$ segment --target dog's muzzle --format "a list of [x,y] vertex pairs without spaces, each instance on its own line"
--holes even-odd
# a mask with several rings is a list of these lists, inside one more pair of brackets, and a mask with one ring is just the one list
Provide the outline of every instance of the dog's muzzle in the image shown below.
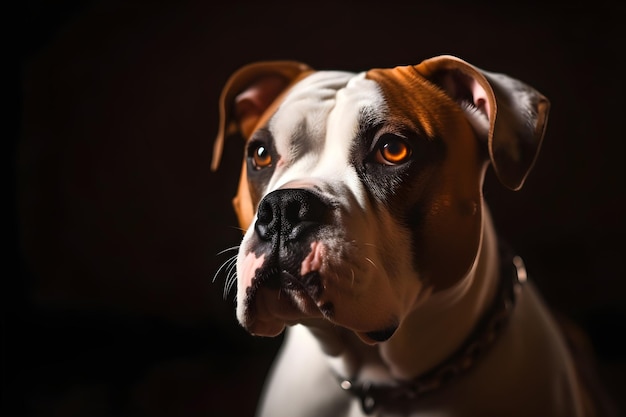
[[402,311],[404,292],[394,292],[392,281],[377,252],[380,245],[366,243],[378,236],[367,227],[367,218],[355,212],[335,199],[326,198],[318,186],[307,184],[307,187],[278,189],[266,195],[259,203],[255,222],[244,238],[238,261],[238,298],[237,313],[240,323],[252,334],[271,336],[279,334],[285,326],[300,323],[320,326],[325,320],[352,330],[367,342],[372,343],[387,340],[395,333]]
[[285,324],[306,318],[319,317],[332,313],[329,305],[319,301],[323,288],[320,272],[323,250],[316,239],[321,229],[330,226],[332,208],[321,197],[309,190],[300,188],[278,189],[270,193],[261,200],[257,212],[257,218],[247,245],[244,264],[254,270],[244,268],[243,275],[246,279],[245,300],[241,300],[245,307],[243,325],[254,333],[264,333],[262,323],[274,323],[266,326],[277,332],[281,326],[279,322]]

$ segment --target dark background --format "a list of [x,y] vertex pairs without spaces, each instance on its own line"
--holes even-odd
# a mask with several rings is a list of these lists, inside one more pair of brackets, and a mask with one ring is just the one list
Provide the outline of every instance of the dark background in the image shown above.
[[490,171],[484,189],[498,229],[525,259],[531,276],[549,302],[588,331],[597,354],[601,376],[622,407],[626,390],[626,349],[623,339],[626,328],[624,120],[624,6],[596,2],[542,3],[410,2],[319,1],[298,3],[229,1],[218,5],[186,1],[40,1],[18,2],[7,41],[17,52],[9,97],[15,99],[4,136],[9,184],[8,260],[3,282],[3,359],[2,416],[250,416],[262,382],[280,339],[252,338],[239,328],[234,317],[233,291],[223,298],[224,276],[211,283],[215,272],[234,252],[218,254],[241,239],[229,201],[235,193],[242,143],[228,141],[220,170],[213,174],[209,168],[218,115],[217,100],[226,78],[240,66],[256,60],[297,59],[319,69],[365,70],[370,68],[414,64],[434,55],[452,53],[484,69],[510,74],[532,85],[551,99],[552,109],[542,153],[523,190],[514,193],[499,185]]

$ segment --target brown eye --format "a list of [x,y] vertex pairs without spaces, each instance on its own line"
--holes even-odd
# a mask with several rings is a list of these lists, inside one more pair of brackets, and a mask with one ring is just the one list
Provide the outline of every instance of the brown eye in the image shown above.
[[261,144],[259,144],[251,148],[251,155],[252,163],[255,169],[261,169],[270,166],[272,162],[272,158],[269,151],[267,147]]
[[393,135],[389,135],[381,138],[376,156],[376,160],[380,163],[387,165],[397,165],[406,162],[410,157],[412,153],[410,146],[401,138]]

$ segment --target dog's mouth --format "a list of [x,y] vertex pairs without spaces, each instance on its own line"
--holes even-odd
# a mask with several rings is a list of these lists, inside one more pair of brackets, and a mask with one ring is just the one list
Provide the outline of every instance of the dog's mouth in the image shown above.
[[[322,321],[338,324],[336,318],[334,302],[324,299],[322,277],[319,271],[312,271],[302,276],[292,271],[273,268],[264,268],[256,273],[246,291],[245,313],[241,324],[253,335],[272,337],[281,334],[285,327],[297,324],[313,325]],[[391,320],[389,324],[379,329],[370,331],[354,331],[365,343],[373,344],[385,341],[392,337],[398,327],[397,320]]]
[[332,319],[333,306],[320,300],[322,288],[319,271],[310,272],[302,276],[292,271],[270,267],[258,270],[246,291],[245,303],[246,308],[242,324],[250,333],[263,336],[275,336],[281,333],[286,326],[313,320]]

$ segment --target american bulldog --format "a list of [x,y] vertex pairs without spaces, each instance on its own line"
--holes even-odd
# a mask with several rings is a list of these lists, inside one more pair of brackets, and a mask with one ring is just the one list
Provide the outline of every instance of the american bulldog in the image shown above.
[[316,71],[304,63],[289,61],[258,62],[241,68],[227,81],[220,99],[220,123],[211,168],[217,169],[225,138],[237,133],[246,140],[238,192],[233,202],[244,235],[236,259],[236,312],[239,323],[253,335],[275,337],[287,329],[285,340],[264,391],[258,413],[259,417],[400,416],[474,416],[573,417],[593,414],[564,336],[527,275],[522,260],[499,242],[481,191],[486,170],[490,164],[500,182],[513,191],[522,187],[541,147],[550,105],[548,99],[528,85],[506,75],[483,71],[454,56],[438,56],[414,65],[360,72]]

